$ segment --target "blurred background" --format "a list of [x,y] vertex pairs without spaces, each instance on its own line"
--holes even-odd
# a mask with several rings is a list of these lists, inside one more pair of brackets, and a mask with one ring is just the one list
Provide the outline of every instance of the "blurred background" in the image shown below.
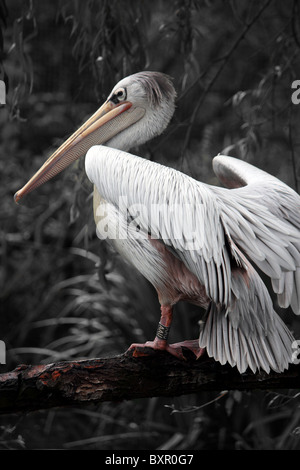
[[[1,173],[0,244],[0,274],[1,292],[0,339],[6,343],[6,365],[0,365],[0,373],[11,370],[21,363],[34,364],[82,358],[101,357],[123,353],[132,342],[153,339],[159,317],[159,304],[151,286],[96,237],[92,211],[92,188],[85,175],[83,159],[36,191],[27,205],[16,205],[12,197],[53,151],[99,107],[117,81],[127,75],[143,70],[155,70],[167,73],[173,78],[178,95],[176,113],[165,134],[131,152],[179,169],[206,183],[219,184],[212,170],[211,160],[217,153],[225,152],[254,164],[276,176],[299,192],[299,108],[292,100],[292,82],[300,78],[300,2],[296,0],[223,1],[219,0],[134,1],[116,0],[0,0],[0,79],[5,81],[7,91],[6,104],[0,105],[0,165]],[[0,417],[0,449],[97,449],[114,450],[163,449],[167,450],[300,449],[300,422],[299,393],[294,390],[204,393],[179,397],[143,399],[68,410],[58,409]],[[170,341],[197,337],[199,312],[196,307],[177,305]],[[281,311],[273,295],[275,308],[299,339],[299,320],[289,311]]]

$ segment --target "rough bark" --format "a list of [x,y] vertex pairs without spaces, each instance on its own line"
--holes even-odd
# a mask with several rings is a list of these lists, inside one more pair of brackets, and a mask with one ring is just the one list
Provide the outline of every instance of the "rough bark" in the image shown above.
[[288,370],[281,374],[273,373],[260,373],[254,374],[250,372],[240,374],[236,369],[229,366],[222,366],[210,358],[202,358],[198,361],[191,359],[184,361],[180,361],[163,352],[157,352],[147,356],[133,357],[132,353],[128,352],[122,355],[106,358],[60,362],[44,365],[21,365],[14,370],[0,375],[0,414],[23,412],[54,407],[79,406],[107,401],[121,401],[144,397],[163,396],[175,396],[210,390],[215,391],[237,389],[242,390],[265,389],[300,388],[300,365],[292,365]]

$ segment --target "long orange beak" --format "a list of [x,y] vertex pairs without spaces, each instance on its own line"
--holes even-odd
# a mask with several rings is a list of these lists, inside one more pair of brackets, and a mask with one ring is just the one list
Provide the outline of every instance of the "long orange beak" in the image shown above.
[[49,180],[87,152],[93,145],[100,145],[108,141],[114,136],[140,119],[145,112],[139,108],[135,108],[129,100],[116,105],[110,101],[106,101],[76,132],[53,153],[29,181],[14,196],[15,202],[19,202],[24,196]]

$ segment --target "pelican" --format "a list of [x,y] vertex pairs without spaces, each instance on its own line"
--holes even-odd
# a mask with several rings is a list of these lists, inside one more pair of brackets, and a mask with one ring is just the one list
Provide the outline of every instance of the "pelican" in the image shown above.
[[[243,161],[224,155],[217,155],[213,160],[214,172],[225,187],[208,185],[200,182],[179,171],[128,153],[131,148],[147,141],[165,130],[174,113],[176,95],[171,78],[162,73],[145,71],[124,78],[114,87],[104,104],[62,145],[48,159],[28,182],[15,195],[16,202],[84,155],[87,176],[94,186],[94,217],[99,238],[109,240],[118,252],[155,287],[161,307],[160,319],[154,340],[130,346],[135,356],[144,347],[166,351],[180,359],[188,358],[183,348],[190,348],[198,359],[205,352],[222,364],[228,363],[242,373],[248,368],[254,372],[261,370],[283,372],[293,361],[293,335],[275,311],[267,288],[253,265],[270,277],[272,288],[277,295],[279,306],[286,308],[290,306],[295,314],[300,314],[300,197],[295,191],[273,176]],[[202,307],[199,338],[174,344],[168,343],[174,305],[181,300]]]

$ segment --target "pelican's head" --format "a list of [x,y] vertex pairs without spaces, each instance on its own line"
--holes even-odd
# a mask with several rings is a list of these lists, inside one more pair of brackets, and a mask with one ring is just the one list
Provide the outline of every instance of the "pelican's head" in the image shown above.
[[122,79],[114,88],[103,105],[65,142],[55,151],[35,174],[15,195],[16,203],[27,194],[53,177],[83,155],[94,145],[105,145],[124,150],[128,150],[135,145],[139,145],[162,133],[167,126],[174,112],[176,94],[170,78],[164,74],[156,72],[141,72]]

